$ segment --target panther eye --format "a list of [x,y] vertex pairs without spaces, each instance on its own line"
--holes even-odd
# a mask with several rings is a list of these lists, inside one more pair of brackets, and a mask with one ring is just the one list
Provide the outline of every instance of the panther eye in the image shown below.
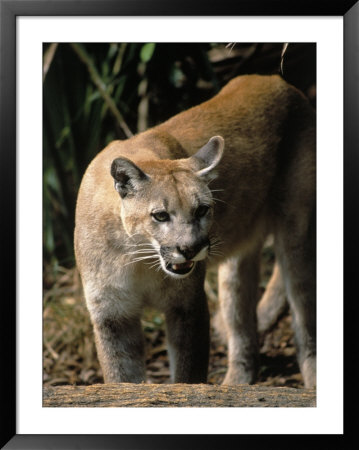
[[208,205],[202,204],[196,210],[195,214],[196,218],[201,218],[205,216],[209,210],[211,208]]
[[160,211],[152,213],[152,217],[158,222],[165,222],[170,220],[170,218],[169,214],[165,211]]

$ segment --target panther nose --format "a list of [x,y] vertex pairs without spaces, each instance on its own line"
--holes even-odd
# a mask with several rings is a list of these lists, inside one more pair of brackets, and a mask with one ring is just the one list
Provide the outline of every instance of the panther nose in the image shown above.
[[198,250],[196,250],[193,248],[185,246],[177,246],[177,251],[182,255],[188,260],[191,260],[198,252]]
[[191,260],[195,258],[203,249],[208,247],[209,243],[206,241],[201,241],[201,242],[195,245],[189,246],[177,246],[177,251],[188,260]]

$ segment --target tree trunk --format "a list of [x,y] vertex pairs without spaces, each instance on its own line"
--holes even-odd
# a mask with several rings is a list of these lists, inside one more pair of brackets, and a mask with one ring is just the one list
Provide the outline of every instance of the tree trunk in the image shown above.
[[143,384],[122,383],[118,384],[99,384],[88,386],[71,386],[45,387],[43,393],[43,407],[50,407],[316,407],[316,394],[315,390],[280,387],[271,387],[240,385],[234,386],[174,384]]

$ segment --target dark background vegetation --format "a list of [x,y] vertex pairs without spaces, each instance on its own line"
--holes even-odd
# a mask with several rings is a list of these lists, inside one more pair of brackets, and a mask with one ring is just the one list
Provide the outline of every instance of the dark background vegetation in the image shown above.
[[[251,73],[270,74],[279,73],[281,65],[283,77],[303,91],[315,108],[316,94],[316,45],[311,44],[255,43],[237,44],[210,43],[132,43],[84,44],[50,43],[43,46],[43,218],[44,312],[44,380],[45,384],[90,383],[101,381],[101,373],[96,358],[91,329],[82,296],[80,280],[75,267],[73,248],[74,216],[77,192],[85,169],[94,156],[113,139],[125,139],[163,121],[181,111],[208,99],[219,91],[229,80],[237,75]],[[295,387],[301,383],[295,361],[289,317],[285,316],[279,324],[280,334],[275,331],[263,338],[263,380],[271,379],[270,351],[279,366],[287,367],[289,374],[272,374],[278,384],[286,383]],[[144,323],[149,349],[150,380],[163,383],[168,377],[168,366],[164,342],[162,316],[148,311]],[[215,343],[212,349],[212,370],[209,381],[219,382],[224,372],[226,349]],[[270,272],[274,257],[268,248],[263,255],[263,289]],[[206,284],[209,300],[215,303],[216,291],[215,274],[210,274]]]

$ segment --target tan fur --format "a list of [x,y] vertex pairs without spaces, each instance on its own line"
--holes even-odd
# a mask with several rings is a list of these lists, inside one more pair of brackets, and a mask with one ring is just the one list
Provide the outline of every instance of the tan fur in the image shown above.
[[[87,303],[94,326],[99,357],[104,371],[105,381],[127,381],[140,382],[145,380],[144,352],[140,318],[144,306],[151,304],[166,313],[168,342],[174,382],[205,382],[207,374],[209,333],[207,307],[203,286],[206,264],[219,264],[219,297],[228,340],[229,367],[225,383],[250,383],[255,382],[258,352],[256,333],[256,313],[259,254],[265,238],[269,232],[274,233],[276,252],[281,272],[278,284],[284,289],[293,313],[298,349],[298,358],[307,387],[315,385],[315,188],[316,180],[315,115],[304,96],[277,76],[250,76],[237,77],[223,88],[217,96],[172,118],[160,125],[125,141],[113,141],[91,163],[83,179],[79,193],[76,213],[75,246],[77,263],[81,273]],[[189,275],[176,275],[166,270],[168,261],[172,268],[187,261],[195,261]],[[169,213],[169,220],[161,224],[154,217],[157,211]],[[198,214],[203,203],[209,208],[203,217]],[[134,259],[145,257],[141,262]]]
[[282,278],[280,274],[280,269],[278,264],[275,264],[271,278],[267,286],[264,294],[257,307],[258,329],[260,333],[270,330],[277,322],[279,317],[283,314],[286,309],[287,303],[286,298],[285,287],[283,284]]

